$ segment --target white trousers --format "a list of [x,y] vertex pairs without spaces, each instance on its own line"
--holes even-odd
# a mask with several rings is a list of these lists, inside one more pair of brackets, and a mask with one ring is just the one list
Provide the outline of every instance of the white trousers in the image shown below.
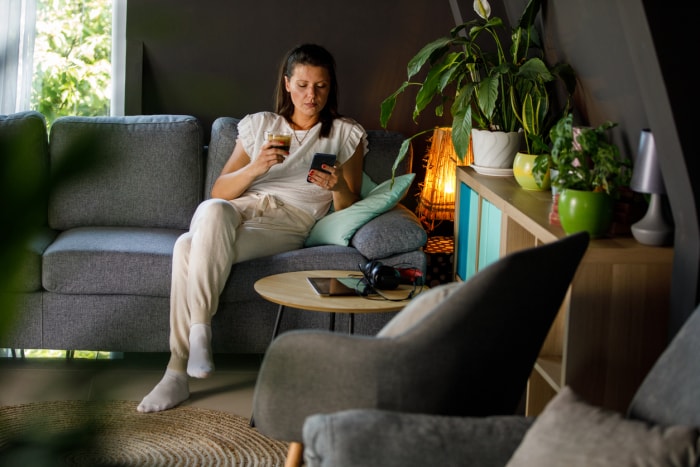
[[210,324],[219,304],[219,297],[223,290],[233,264],[255,258],[301,248],[315,220],[309,213],[290,205],[286,205],[272,195],[266,194],[250,193],[234,200],[210,199],[201,203],[194,214],[188,232],[180,236],[175,243],[173,254],[170,308],[170,340],[171,358],[167,368],[185,372],[189,353],[189,331],[192,324]]

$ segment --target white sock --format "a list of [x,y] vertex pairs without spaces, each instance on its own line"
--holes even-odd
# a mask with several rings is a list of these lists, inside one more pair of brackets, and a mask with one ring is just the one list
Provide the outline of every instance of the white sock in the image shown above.
[[196,324],[191,326],[190,330],[189,341],[190,346],[187,370],[187,375],[197,378],[206,378],[214,371],[214,367],[211,348],[211,326],[204,324]]
[[166,410],[176,406],[189,398],[189,388],[186,374],[184,373],[168,369],[159,383],[154,388],[141,402],[137,407],[137,411],[142,412],[156,412]]

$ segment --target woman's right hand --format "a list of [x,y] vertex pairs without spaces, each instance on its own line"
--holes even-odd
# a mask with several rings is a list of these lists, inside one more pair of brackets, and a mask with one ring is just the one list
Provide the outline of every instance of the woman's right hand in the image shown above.
[[275,146],[279,146],[273,141],[268,141],[263,144],[257,158],[251,162],[250,167],[256,177],[258,177],[268,172],[272,166],[283,163],[289,153],[287,151]]
[[257,178],[267,173],[272,166],[284,162],[287,152],[279,148],[274,148],[272,142],[265,142],[261,148],[259,155],[253,162],[243,148],[241,143],[237,142],[231,155],[225,164],[219,176],[212,187],[211,196],[216,198],[227,199],[234,199],[241,195]]

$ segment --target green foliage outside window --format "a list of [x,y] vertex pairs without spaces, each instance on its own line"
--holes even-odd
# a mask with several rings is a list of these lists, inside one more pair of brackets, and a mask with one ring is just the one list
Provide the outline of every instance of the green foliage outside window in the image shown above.
[[[110,114],[111,93],[112,0],[37,0],[36,29],[33,60],[34,70],[30,108],[44,114],[49,125],[58,117],[68,115],[94,116]],[[17,252],[25,242],[25,238],[18,238],[11,242],[1,242],[0,247],[0,281],[2,285],[10,281],[21,258],[9,254]],[[22,356],[41,358],[116,358],[116,353],[92,351],[75,351],[36,349],[22,349]],[[26,232],[28,236],[34,235],[30,219],[12,216],[14,223],[13,232]],[[3,196],[6,206],[22,206],[23,194],[11,191]],[[14,305],[10,294],[0,294],[0,309],[4,312]],[[9,326],[8,318],[14,316],[6,313],[0,317],[0,334]],[[12,355],[10,349],[0,349],[0,358]],[[15,167],[22,174],[31,168]],[[2,216],[6,215],[6,209],[2,209]],[[28,198],[32,193],[23,195]]]
[[37,0],[36,35],[34,49],[34,74],[32,82],[31,108],[42,113],[50,125],[58,116],[73,115],[90,116],[110,114],[111,86],[112,0]]

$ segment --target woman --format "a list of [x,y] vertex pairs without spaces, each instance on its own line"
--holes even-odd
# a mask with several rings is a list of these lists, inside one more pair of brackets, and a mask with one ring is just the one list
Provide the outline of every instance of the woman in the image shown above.
[[[211,347],[211,320],[233,263],[302,247],[314,223],[327,212],[332,203],[335,210],[346,208],[359,199],[363,158],[367,151],[366,132],[358,123],[339,114],[337,108],[337,87],[334,58],[321,46],[306,43],[290,51],[281,66],[277,92],[276,113],[264,112],[248,115],[239,122],[237,144],[212,189],[212,198],[200,204],[191,221],[190,230],[176,241],[173,256],[170,321],[171,325],[170,343],[171,355],[164,377],[136,408],[140,412],[156,412],[174,407],[189,398],[188,376],[205,379],[214,369]],[[325,166],[323,171],[309,169],[313,155],[318,152],[336,154],[335,166]],[[267,141],[266,132],[290,132],[293,136],[289,151],[279,147],[279,142]]]

